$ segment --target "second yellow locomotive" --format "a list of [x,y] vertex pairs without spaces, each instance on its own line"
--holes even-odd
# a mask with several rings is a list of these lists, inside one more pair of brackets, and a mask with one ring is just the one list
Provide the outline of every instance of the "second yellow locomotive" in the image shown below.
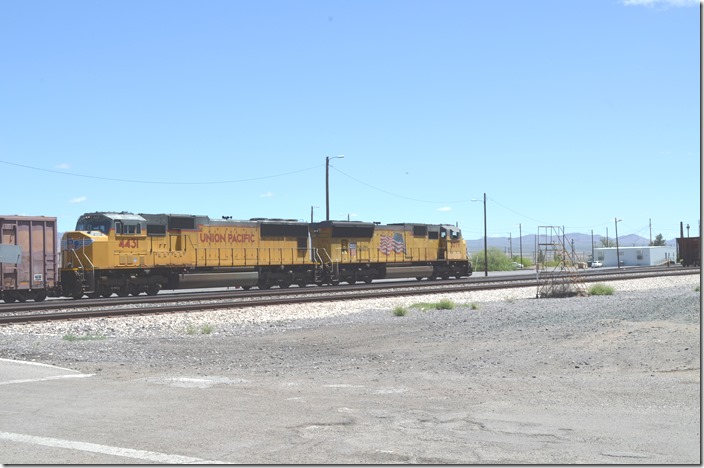
[[220,286],[267,289],[273,286],[281,287],[348,283],[393,277],[442,278],[470,276],[472,271],[460,230],[452,226],[417,224],[389,224],[337,221],[307,223],[294,220],[256,218],[246,221],[212,219],[206,216],[170,214],[135,214],[124,212],[98,212],[81,215],[74,231],[64,233],[61,243],[61,261],[60,276],[62,294],[78,298],[86,294],[90,297],[117,295],[155,294],[161,289]]

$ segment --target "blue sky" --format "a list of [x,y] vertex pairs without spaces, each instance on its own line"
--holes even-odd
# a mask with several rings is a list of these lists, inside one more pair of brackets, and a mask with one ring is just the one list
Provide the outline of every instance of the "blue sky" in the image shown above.
[[470,201],[487,193],[487,229],[489,237],[525,234],[537,233],[538,226],[565,226],[565,231],[613,235],[614,219],[620,217],[619,235],[636,234],[648,238],[651,219],[653,236],[678,237],[680,220],[696,235],[701,206],[700,97],[700,8],[697,0],[494,1],[337,0],[79,1],[6,0],[0,4],[0,181],[0,214],[58,216],[60,230],[71,230],[81,213],[106,210],[157,213],[186,213],[239,218],[265,217],[309,220],[312,205],[316,222],[325,218],[325,157],[344,156],[330,161],[330,219],[459,224],[468,240],[483,236],[483,203]]

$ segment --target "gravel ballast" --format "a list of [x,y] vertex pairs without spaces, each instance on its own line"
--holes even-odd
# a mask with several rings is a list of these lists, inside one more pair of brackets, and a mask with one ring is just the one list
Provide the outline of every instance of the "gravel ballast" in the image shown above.
[[[283,458],[272,452],[244,454],[239,463],[340,463],[335,457],[345,453],[344,463],[700,463],[700,279],[699,275],[608,282],[615,290],[613,295],[536,300],[534,288],[454,293],[426,296],[215,310],[192,313],[5,326],[0,328],[0,354],[3,358],[42,362],[121,381],[177,382],[176,378],[199,378],[220,386],[247,382],[263,395],[294,381],[299,397],[307,395],[357,413],[354,423],[331,427],[317,445],[289,449]],[[455,304],[452,310],[412,307],[422,303],[434,304],[445,298]],[[369,450],[381,440],[394,450]],[[345,398],[323,393],[345,388]],[[379,406],[378,395],[394,396]],[[405,315],[393,313],[396,308],[405,308]]]

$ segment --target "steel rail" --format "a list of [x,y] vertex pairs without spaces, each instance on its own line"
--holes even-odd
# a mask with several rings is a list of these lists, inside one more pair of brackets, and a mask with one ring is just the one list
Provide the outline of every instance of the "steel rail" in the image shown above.
[[[349,285],[261,290],[241,290],[185,292],[170,292],[156,296],[135,296],[122,298],[118,297],[95,299],[57,299],[44,302],[10,303],[0,303],[0,313],[13,313],[39,310],[44,311],[64,309],[142,304],[162,304],[191,300],[223,300],[244,297],[267,297],[283,295],[326,295],[333,291],[369,291],[399,287],[427,288],[431,290],[439,286],[447,288],[462,288],[471,285],[490,283],[504,283],[526,280],[528,274],[518,274],[499,277],[472,277],[459,280],[407,281],[376,283],[369,285]],[[583,282],[590,282],[597,278],[604,281],[640,277],[664,276],[675,274],[691,274],[695,271],[699,274],[700,268],[677,268],[642,268],[627,270],[586,271],[578,273]],[[541,271],[541,278],[556,277],[569,277],[574,275],[559,272]]]
[[[421,288],[416,285],[380,285],[374,288],[364,287],[341,290],[337,288],[305,289],[299,294],[291,294],[291,290],[273,291],[265,291],[254,297],[250,295],[229,296],[224,298],[216,299],[210,296],[197,299],[187,299],[190,303],[153,305],[146,305],[142,307],[118,307],[126,305],[135,305],[135,302],[120,304],[113,308],[88,308],[46,313],[20,314],[0,316],[0,325],[45,321],[72,320],[84,318],[113,317],[121,317],[133,315],[154,315],[201,310],[252,307],[319,302],[343,301],[389,297],[435,294],[445,294],[468,291],[475,291],[529,287],[538,287],[539,282],[536,278],[528,279],[513,279],[508,281],[495,279],[491,281],[442,284],[438,282]],[[590,275],[580,279],[584,282],[595,282],[699,274],[699,269],[678,270],[668,271]],[[566,276],[560,276],[554,284],[570,283],[571,279]],[[183,302],[184,299],[172,298],[170,302],[178,301]]]

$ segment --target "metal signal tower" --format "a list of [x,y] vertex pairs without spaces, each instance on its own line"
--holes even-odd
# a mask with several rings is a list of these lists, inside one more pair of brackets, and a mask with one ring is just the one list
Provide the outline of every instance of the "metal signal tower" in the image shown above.
[[567,243],[565,238],[564,229],[556,226],[538,226],[537,247],[536,275],[537,283],[537,289],[536,298],[555,297],[586,296],[587,292],[579,267],[587,265],[577,261],[573,250],[567,248]]

